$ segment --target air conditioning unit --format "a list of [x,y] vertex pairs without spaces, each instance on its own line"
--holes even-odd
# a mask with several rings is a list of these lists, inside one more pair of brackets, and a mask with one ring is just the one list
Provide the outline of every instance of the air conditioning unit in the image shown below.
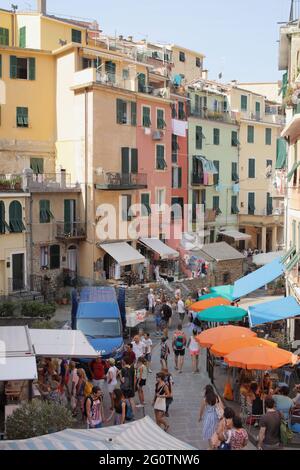
[[152,139],[156,141],[161,140],[162,138],[162,132],[160,131],[154,131],[152,135]]

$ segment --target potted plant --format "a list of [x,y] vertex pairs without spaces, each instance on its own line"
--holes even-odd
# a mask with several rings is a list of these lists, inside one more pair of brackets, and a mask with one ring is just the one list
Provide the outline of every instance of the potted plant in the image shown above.
[[70,298],[70,293],[67,291],[66,290],[63,294],[62,299],[62,303],[63,305],[67,305],[69,303],[71,296]]
[[16,190],[21,190],[22,188],[22,180],[21,176],[16,176],[13,181],[15,191]]

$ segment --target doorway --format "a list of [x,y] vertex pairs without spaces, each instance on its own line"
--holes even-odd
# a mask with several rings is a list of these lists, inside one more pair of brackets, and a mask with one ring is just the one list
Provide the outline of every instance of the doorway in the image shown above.
[[24,255],[23,253],[21,254],[13,254],[12,257],[12,290],[14,291],[23,290],[25,286],[24,281]]
[[72,245],[68,248],[67,253],[67,264],[68,270],[73,272],[76,273],[77,271],[77,247],[74,245]]

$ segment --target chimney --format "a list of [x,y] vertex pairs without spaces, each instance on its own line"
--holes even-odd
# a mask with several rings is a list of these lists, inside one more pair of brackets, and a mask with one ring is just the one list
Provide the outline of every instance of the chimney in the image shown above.
[[46,15],[47,13],[47,1],[45,0],[37,0],[37,9],[38,13],[43,14],[41,15]]
[[208,78],[208,70],[202,70],[202,79],[207,80]]
[[121,42],[124,38],[123,35],[119,35],[119,39]]

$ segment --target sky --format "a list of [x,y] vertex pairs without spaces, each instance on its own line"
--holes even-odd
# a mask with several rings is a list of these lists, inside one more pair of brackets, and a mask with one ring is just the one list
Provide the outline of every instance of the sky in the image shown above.
[[[105,34],[132,36],[137,39],[145,39],[167,43],[174,43],[202,53],[206,56],[204,64],[209,73],[209,79],[216,79],[221,72],[223,76],[222,81],[237,80],[241,82],[260,82],[278,81],[283,73],[278,71],[278,56],[279,22],[288,21],[291,0],[192,0],[188,1],[178,0],[47,0],[47,11],[51,14],[61,14],[86,19],[96,19]],[[36,0],[14,0],[13,3],[18,4],[20,10],[35,9]],[[0,7],[10,9],[11,1],[0,0]]]

